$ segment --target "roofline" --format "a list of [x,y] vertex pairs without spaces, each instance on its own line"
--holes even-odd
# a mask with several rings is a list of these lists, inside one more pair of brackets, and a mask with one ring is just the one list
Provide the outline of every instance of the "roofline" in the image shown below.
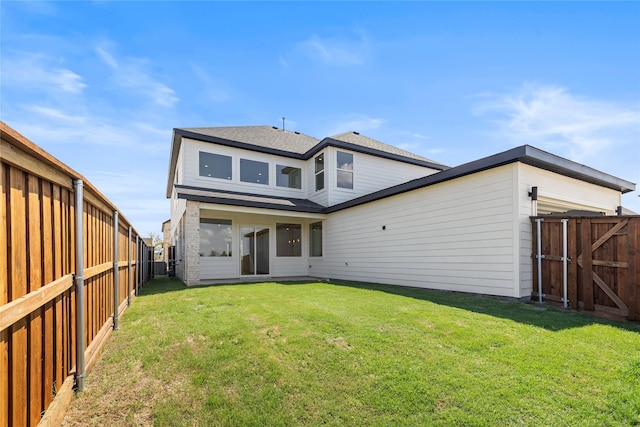
[[447,170],[449,166],[425,160],[415,159],[397,154],[382,151],[339,140],[329,137],[323,139],[305,153],[296,153],[284,150],[274,149],[228,139],[205,135],[199,133],[178,128],[173,128],[173,134],[166,194],[166,198],[170,198],[174,173],[178,155],[183,137],[205,142],[213,143],[230,147],[237,148],[301,160],[308,160],[316,154],[327,147],[332,146],[379,157],[438,170]]
[[[296,205],[286,205],[277,203],[261,202],[249,200],[234,199],[205,195],[192,194],[187,191],[189,190],[199,190],[225,194],[258,197],[265,200],[271,199],[275,201],[278,200],[293,200],[309,202],[307,199],[282,198],[266,195],[247,193],[243,193],[226,190],[214,190],[207,188],[179,185],[175,185],[177,198],[193,201],[226,205],[259,208],[320,214],[324,213],[324,207],[320,205],[300,207]],[[187,190],[182,192],[179,190]]]
[[[615,190],[625,193],[635,190],[635,184],[575,162],[562,158],[528,145],[524,145],[501,153],[474,161],[431,175],[391,187],[329,207],[310,207],[302,208],[295,206],[283,206],[278,204],[192,195],[178,192],[180,188],[190,188],[197,189],[196,187],[176,186],[178,197],[189,200],[237,206],[327,214],[372,202],[404,193],[509,164],[518,162]],[[229,191],[215,190],[220,193],[241,194]],[[259,195],[263,198],[270,198],[270,196]]]
[[635,190],[635,184],[575,162],[560,157],[528,145],[524,145],[487,157],[445,170],[441,172],[391,187],[335,205],[326,208],[324,213],[331,213],[407,192],[486,170],[517,162],[519,162],[590,183],[619,191],[624,194]]
[[440,172],[391,187],[326,208],[326,213],[333,212],[406,192],[511,163],[519,162],[590,183],[619,191],[623,194],[635,190],[635,183],[619,178],[584,165],[558,156],[528,145],[524,145],[452,168],[426,161],[422,161],[353,144],[327,137],[303,154],[268,148],[221,138],[212,137],[180,129],[174,128],[166,198],[171,198],[174,171],[182,136],[198,140],[303,160],[307,160],[328,146],[333,146],[389,159],[441,170]]
[[422,166],[438,170],[444,170],[450,168],[449,166],[425,160],[416,159],[367,147],[335,139],[331,137],[327,137],[310,150],[304,154],[306,160],[310,158],[328,146],[332,146],[379,157],[416,165]]

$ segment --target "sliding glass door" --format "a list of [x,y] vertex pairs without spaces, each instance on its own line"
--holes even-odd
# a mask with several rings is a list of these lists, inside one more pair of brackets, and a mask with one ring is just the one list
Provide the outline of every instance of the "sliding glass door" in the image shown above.
[[263,227],[240,227],[240,263],[241,275],[269,275],[269,228]]

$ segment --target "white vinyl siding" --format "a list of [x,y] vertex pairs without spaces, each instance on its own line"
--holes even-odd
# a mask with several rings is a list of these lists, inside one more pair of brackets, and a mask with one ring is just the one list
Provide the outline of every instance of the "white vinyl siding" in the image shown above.
[[325,222],[324,260],[319,263],[310,257],[311,274],[331,278],[374,282],[507,296],[517,296],[513,250],[514,243],[512,186],[513,180],[510,166],[504,166],[381,200],[354,208],[332,213]]
[[[306,198],[304,187],[306,178],[303,173],[302,180],[302,189],[276,186],[276,165],[279,164],[304,169],[306,162],[300,160],[214,144],[184,138],[182,146],[184,155],[183,177],[183,185],[204,188],[208,188],[238,192],[276,196],[277,197]],[[232,176],[230,180],[215,179],[199,176],[199,155],[200,151],[232,157]],[[268,164],[268,184],[260,183],[249,183],[241,181],[241,159]]]
[[328,195],[328,205],[332,206],[349,200],[367,194],[438,172],[438,170],[382,158],[362,153],[352,152],[354,159],[354,184],[353,189],[338,188],[336,175],[337,165],[336,157],[338,151],[343,152],[347,151],[330,146],[326,157],[330,163],[324,167],[335,172],[329,174],[329,180],[328,185],[331,190]]

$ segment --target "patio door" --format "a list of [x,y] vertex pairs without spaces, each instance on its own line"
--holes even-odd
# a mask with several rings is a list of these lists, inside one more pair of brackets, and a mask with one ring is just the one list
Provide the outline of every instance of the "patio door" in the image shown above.
[[253,226],[255,227],[240,227],[240,264],[241,275],[269,275],[269,228],[265,227]]

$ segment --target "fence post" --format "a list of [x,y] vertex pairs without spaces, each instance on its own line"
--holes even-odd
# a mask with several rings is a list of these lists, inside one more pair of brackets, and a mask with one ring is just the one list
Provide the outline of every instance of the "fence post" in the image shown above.
[[83,181],[77,178],[74,183],[76,214],[76,272],[75,276],[76,296],[76,385],[79,392],[84,391],[85,362],[84,358],[85,352],[85,307],[84,284],[84,247],[83,218]]
[[628,283],[630,287],[629,302],[629,309],[628,316],[629,320],[640,320],[640,241],[638,237],[640,234],[640,218],[629,218],[629,235],[634,237],[628,239],[628,258],[629,262]]
[[119,242],[119,216],[118,211],[114,211],[114,255],[113,253],[114,260],[113,264],[114,286],[114,297],[113,326],[113,330],[118,330],[119,304],[119,250],[118,246]]
[[127,276],[128,274],[127,283],[127,305],[131,305],[131,297],[130,299],[131,291],[131,281],[132,259],[132,253],[131,249],[132,237],[132,228],[133,227],[129,226],[128,231],[128,263]]
[[138,296],[139,290],[139,259],[139,237],[140,236],[136,235],[136,244],[135,246],[136,250],[135,273],[134,278],[135,276],[135,295]]

